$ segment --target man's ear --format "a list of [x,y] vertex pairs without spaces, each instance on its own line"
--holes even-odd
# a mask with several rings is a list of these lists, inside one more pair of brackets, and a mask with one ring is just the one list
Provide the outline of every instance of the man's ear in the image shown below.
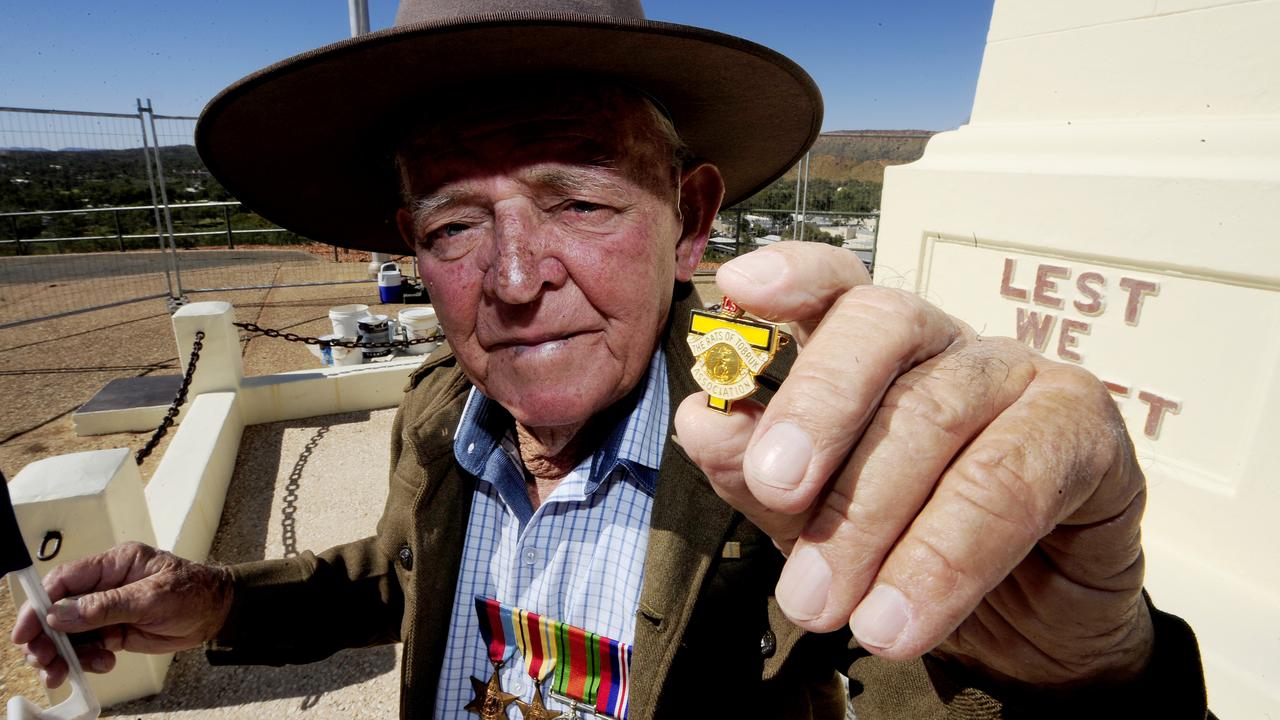
[[682,224],[681,236],[676,245],[676,279],[682,282],[690,282],[709,240],[710,232],[724,194],[724,185],[722,177],[717,167],[708,163],[702,163],[682,172],[679,207]]

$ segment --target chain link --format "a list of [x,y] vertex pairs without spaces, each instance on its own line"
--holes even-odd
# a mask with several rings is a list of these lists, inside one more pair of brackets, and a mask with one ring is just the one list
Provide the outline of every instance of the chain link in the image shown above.
[[292,342],[299,342],[311,345],[348,348],[352,349],[363,348],[401,348],[431,342],[439,342],[445,339],[444,333],[438,331],[427,337],[402,340],[367,342],[356,341],[326,340],[268,328],[263,328],[251,322],[234,322],[235,326],[253,333],[259,333],[271,338],[280,338]]
[[182,407],[186,402],[189,389],[194,376],[203,346],[202,342],[205,337],[204,331],[197,331],[194,340],[186,371],[182,379],[179,389],[160,424],[149,440],[135,455],[135,462],[140,465],[152,452],[173,424]]

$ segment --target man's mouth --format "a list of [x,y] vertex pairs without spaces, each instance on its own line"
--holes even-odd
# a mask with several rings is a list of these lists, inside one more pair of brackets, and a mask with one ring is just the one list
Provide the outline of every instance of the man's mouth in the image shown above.
[[559,333],[535,335],[508,339],[494,344],[489,348],[490,352],[506,349],[510,349],[518,355],[524,355],[530,353],[546,353],[555,352],[585,333],[579,332],[572,332],[568,333]]

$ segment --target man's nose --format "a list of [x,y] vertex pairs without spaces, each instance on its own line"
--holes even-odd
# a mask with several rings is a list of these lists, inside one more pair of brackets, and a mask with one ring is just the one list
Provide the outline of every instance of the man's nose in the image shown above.
[[550,228],[543,222],[535,208],[519,203],[495,208],[494,229],[494,257],[485,274],[485,290],[492,297],[508,304],[525,304],[535,301],[545,287],[556,287],[564,283],[566,273],[563,266],[551,252]]

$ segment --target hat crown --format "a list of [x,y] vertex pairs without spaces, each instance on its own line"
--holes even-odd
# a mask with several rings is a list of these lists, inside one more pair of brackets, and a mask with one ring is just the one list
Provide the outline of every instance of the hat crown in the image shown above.
[[640,0],[401,0],[395,22],[397,26],[409,24],[455,22],[471,18],[507,13],[548,15],[555,14],[621,18],[643,20],[645,16]]

